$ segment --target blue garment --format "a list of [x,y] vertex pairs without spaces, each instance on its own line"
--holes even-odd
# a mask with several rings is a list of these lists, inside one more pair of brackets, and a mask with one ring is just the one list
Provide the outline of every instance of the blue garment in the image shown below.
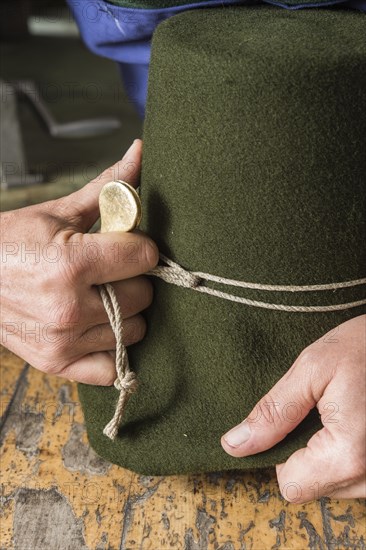
[[[192,3],[173,7],[148,9],[123,7],[111,4],[103,0],[97,0],[93,2],[85,2],[81,0],[67,0],[78,25],[82,37],[88,48],[97,54],[116,61],[119,65],[126,92],[142,118],[144,117],[150,56],[151,38],[155,29],[160,22],[178,13],[189,9],[240,4],[245,4],[246,0],[207,0],[206,2]],[[329,0],[327,6],[338,5],[366,12],[366,0]],[[287,9],[294,9],[326,7],[324,3],[306,3],[293,6],[289,6],[280,1],[274,0],[263,0],[264,3],[271,4]]]

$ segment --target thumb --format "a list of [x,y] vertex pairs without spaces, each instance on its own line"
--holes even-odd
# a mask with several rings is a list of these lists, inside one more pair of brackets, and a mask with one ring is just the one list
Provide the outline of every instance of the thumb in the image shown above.
[[322,428],[312,436],[306,447],[299,449],[293,453],[285,463],[276,466],[276,470],[280,491],[284,499],[290,502],[300,504],[326,496],[331,497],[345,482],[349,483],[349,477],[344,458],[345,450],[326,428]]
[[233,457],[242,457],[252,455],[267,450],[286,437],[305,417],[317,403],[329,382],[331,376],[328,369],[318,369],[317,376],[312,376],[313,370],[312,365],[308,364],[304,351],[297,359],[291,368],[257,404],[246,419],[222,436],[221,443],[224,450]]
[[108,168],[81,189],[62,199],[65,217],[78,227],[78,229],[84,232],[88,231],[99,218],[99,195],[104,185],[111,181],[122,180],[128,183],[134,187],[138,186],[141,168],[142,152],[142,140],[136,138],[121,160]]

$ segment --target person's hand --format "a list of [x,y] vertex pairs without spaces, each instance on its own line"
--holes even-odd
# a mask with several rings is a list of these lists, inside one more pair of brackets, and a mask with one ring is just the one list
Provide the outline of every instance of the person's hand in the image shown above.
[[152,296],[152,283],[141,274],[156,266],[158,259],[158,249],[154,242],[139,230],[127,233],[87,233],[99,217],[98,197],[103,185],[112,180],[121,179],[134,186],[138,185],[142,151],[142,141],[136,139],[124,158],[79,191],[60,199],[1,214],[1,253],[1,324],[2,344],[39,370],[89,384],[112,385],[116,377],[113,354],[115,339],[96,285],[116,281],[114,285],[124,320],[124,344],[129,345],[142,339],[145,332],[145,321],[140,312],[151,304]]
[[337,498],[357,498],[366,496],[366,403],[365,396],[366,366],[366,315],[361,315],[343,323],[303,350],[290,369],[260,401],[245,420],[222,437],[221,444],[226,452],[235,457],[249,456],[271,448],[295,428],[313,407],[317,407],[321,416],[323,428],[311,437],[306,447],[298,450],[290,456],[286,462],[276,466],[278,480],[281,493],[286,500],[297,503],[302,503],[325,496]]

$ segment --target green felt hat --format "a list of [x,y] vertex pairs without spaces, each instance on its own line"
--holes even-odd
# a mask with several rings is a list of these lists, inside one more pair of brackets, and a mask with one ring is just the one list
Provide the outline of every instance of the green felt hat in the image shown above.
[[[197,280],[188,288],[151,276],[155,288],[154,302],[145,313],[149,330],[143,341],[128,348],[130,367],[136,374],[140,387],[129,399],[119,433],[113,442],[102,431],[113,415],[119,392],[113,387],[78,386],[91,446],[104,458],[140,473],[152,475],[264,467],[284,462],[292,452],[304,445],[321,424],[316,409],[280,443],[268,451],[246,458],[234,458],[225,453],[220,444],[221,435],[245,418],[261,397],[285,374],[304,348],[343,322],[366,312],[366,284],[333,289],[334,284],[365,278],[366,78],[365,18],[358,12],[322,9],[291,12],[271,7],[227,7],[188,11],[159,24],[153,38],[144,139],[141,193],[143,216],[140,227],[157,242],[160,252],[189,272],[200,272],[232,280],[253,283],[260,288],[231,287],[221,282]],[[244,304],[195,290],[195,284],[239,297]],[[283,286],[300,287],[329,284],[329,290],[277,289]],[[364,304],[327,311],[316,309],[356,302]]]

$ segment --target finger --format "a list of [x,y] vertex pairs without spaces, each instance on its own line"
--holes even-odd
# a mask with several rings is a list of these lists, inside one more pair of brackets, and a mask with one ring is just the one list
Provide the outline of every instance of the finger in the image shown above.
[[317,369],[317,376],[314,376],[314,365],[309,364],[305,355],[299,356],[292,367],[258,403],[246,419],[223,435],[221,439],[222,446],[227,453],[235,457],[247,456],[261,452],[270,448],[280,441],[300,423],[319,400],[331,378],[333,372],[329,369]]
[[[92,351],[95,352],[99,351],[112,350],[116,348],[116,342],[114,333],[109,323],[108,323],[92,327],[79,337],[78,342],[78,347],[81,356]],[[122,340],[125,346],[128,346],[142,340],[146,332],[146,320],[140,315],[136,315],[123,321],[123,331]]]
[[142,153],[142,140],[136,139],[120,161],[107,169],[78,191],[61,200],[64,210],[65,217],[71,220],[73,224],[79,227],[81,231],[86,232],[92,227],[99,217],[99,195],[102,188],[107,182],[118,180],[122,180],[137,188],[139,182]]
[[323,496],[329,496],[335,499],[347,499],[362,498],[366,498],[366,481],[365,476],[353,484],[339,489],[334,490],[331,494],[325,495]]
[[74,251],[73,262],[68,266],[71,275],[78,280],[82,280],[91,285],[127,279],[143,274],[157,265],[159,258],[158,248],[154,241],[141,231],[137,230],[130,232],[91,233],[93,234],[74,233],[67,236],[68,246],[72,246]]
[[142,311],[151,305],[153,298],[153,286],[152,281],[148,277],[140,275],[140,276],[120,281],[113,282],[113,286],[119,303],[120,305],[123,318],[128,318]]
[[[123,319],[131,317],[142,311],[151,305],[153,297],[153,286],[151,281],[148,277],[142,276],[137,276],[126,280],[112,282],[120,308]],[[108,323],[109,320],[98,290],[96,287],[92,287],[91,292],[86,299],[87,301],[87,324],[84,332],[93,326]]]
[[[104,325],[98,333],[98,327],[90,328],[89,339],[93,340],[93,344],[87,343],[93,346],[94,350],[110,344],[110,348],[103,351],[95,351],[87,353],[62,369],[57,375],[58,376],[82,383],[106,386],[113,384],[117,375],[115,365],[115,358],[114,354],[115,344],[115,338],[109,325]],[[126,346],[137,342],[141,340],[145,334],[146,330],[146,322],[142,316],[135,316],[125,320],[123,329],[124,337],[124,342]]]
[[364,474],[363,470],[364,466],[355,460],[351,449],[352,444],[335,438],[325,427],[312,436],[306,447],[300,449],[293,453],[285,463],[277,466],[277,474],[280,490],[283,497],[290,502],[302,503],[317,499],[323,496],[333,496],[340,491],[345,491],[347,487],[357,484]]
[[77,382],[88,384],[106,386],[113,385],[117,375],[116,376],[115,362],[113,356],[107,351],[99,352],[90,353],[86,355],[65,367],[57,376],[64,378],[70,379]]

